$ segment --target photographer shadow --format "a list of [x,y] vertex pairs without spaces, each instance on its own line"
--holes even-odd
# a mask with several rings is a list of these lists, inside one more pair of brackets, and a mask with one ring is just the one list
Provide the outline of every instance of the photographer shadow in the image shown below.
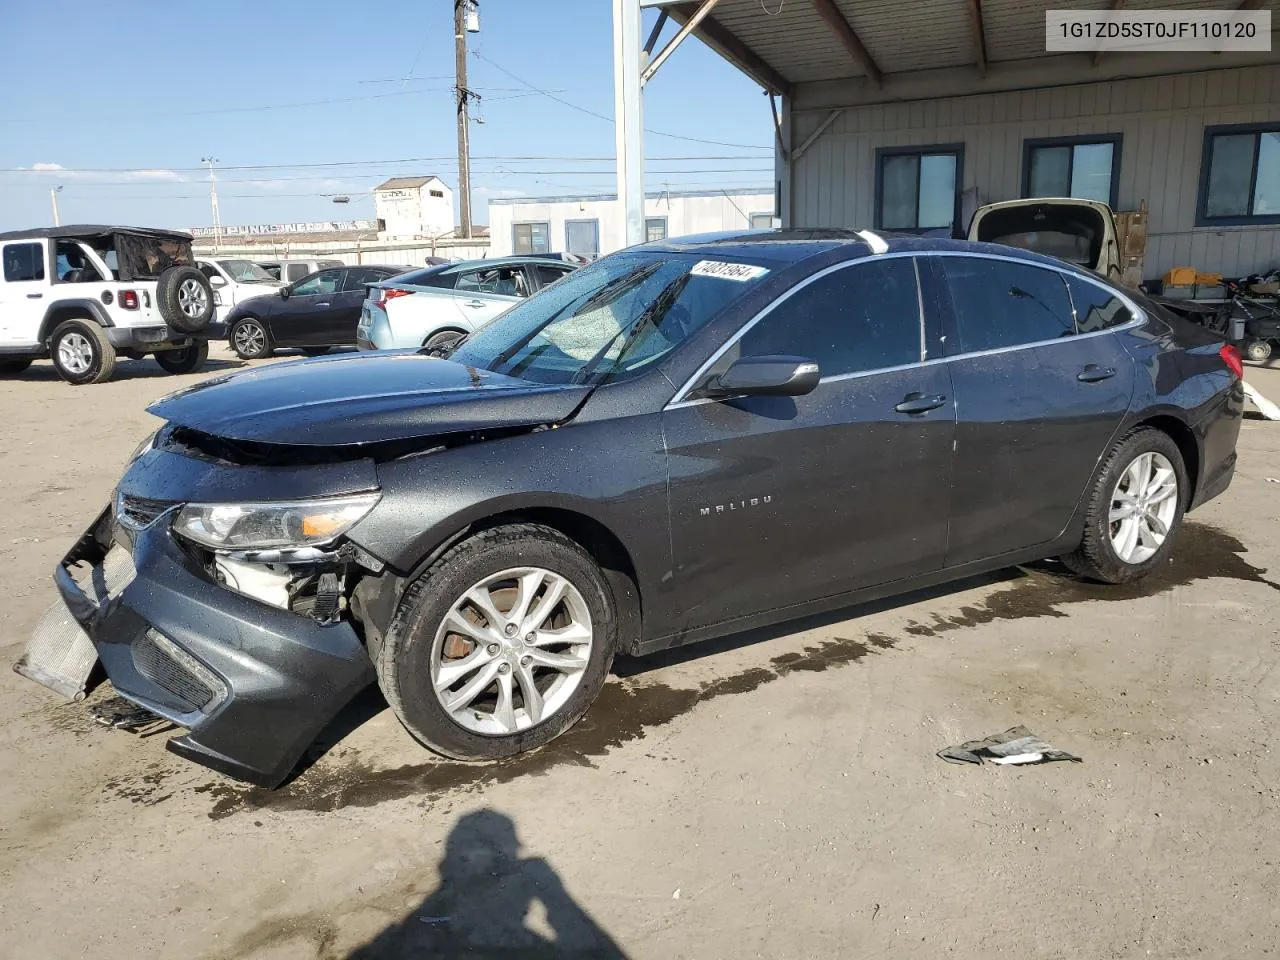
[[349,954],[349,960],[392,960],[458,957],[585,958],[625,959],[625,955],[607,933],[574,901],[551,866],[543,858],[522,858],[514,823],[507,816],[488,809],[463,816],[450,833],[440,868],[440,884],[416,910]]

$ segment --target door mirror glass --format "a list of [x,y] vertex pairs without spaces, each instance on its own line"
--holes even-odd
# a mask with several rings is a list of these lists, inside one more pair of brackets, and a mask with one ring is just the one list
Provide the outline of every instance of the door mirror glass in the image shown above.
[[722,374],[712,380],[701,393],[708,397],[721,397],[745,395],[800,396],[812,392],[818,384],[821,376],[818,364],[805,358],[790,356],[753,356],[742,358],[735,362]]
[[220,275],[215,273],[208,277],[211,287],[216,288],[221,288],[227,286],[227,281]]

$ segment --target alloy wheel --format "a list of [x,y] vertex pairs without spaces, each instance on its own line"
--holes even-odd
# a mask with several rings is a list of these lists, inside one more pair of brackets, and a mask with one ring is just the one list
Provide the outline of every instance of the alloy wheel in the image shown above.
[[472,732],[494,736],[509,735],[541,724],[561,711],[580,684],[590,661],[594,636],[589,607],[579,590],[565,577],[543,568],[523,567],[498,572],[473,585],[454,602],[436,632],[430,658],[431,686],[442,707],[454,722]]
[[179,307],[186,316],[196,318],[202,315],[208,306],[208,298],[202,285],[193,278],[183,281],[178,290]]
[[1109,527],[1111,544],[1120,561],[1130,564],[1141,564],[1156,553],[1168,538],[1178,505],[1178,484],[1177,475],[1170,461],[1159,452],[1146,452],[1134,459],[1121,475],[1112,493],[1109,515]]
[[238,351],[244,354],[258,354],[265,348],[266,338],[265,332],[261,326],[254,322],[244,322],[237,326],[234,335],[234,342]]
[[63,367],[73,374],[82,375],[89,370],[93,362],[94,353],[92,345],[86,336],[77,332],[70,332],[60,339],[58,345],[58,352],[59,360]]

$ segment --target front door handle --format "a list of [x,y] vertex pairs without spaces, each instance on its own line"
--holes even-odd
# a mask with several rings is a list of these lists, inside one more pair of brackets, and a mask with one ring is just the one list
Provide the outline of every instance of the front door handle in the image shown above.
[[29,293],[25,296],[29,299],[41,299],[44,295],[41,293]]
[[466,306],[473,308],[481,308],[485,306],[485,302],[478,299],[474,299],[465,303]]
[[320,302],[315,304],[315,307],[320,308],[326,308],[330,306],[330,302]]
[[1077,376],[1077,380],[1081,382],[1088,383],[1100,382],[1115,376],[1117,372],[1115,368],[1101,368],[1094,364],[1087,364]]
[[918,392],[913,392],[906,395],[903,401],[894,407],[897,412],[909,414],[921,414],[942,406],[946,403],[947,399],[944,395],[924,395]]

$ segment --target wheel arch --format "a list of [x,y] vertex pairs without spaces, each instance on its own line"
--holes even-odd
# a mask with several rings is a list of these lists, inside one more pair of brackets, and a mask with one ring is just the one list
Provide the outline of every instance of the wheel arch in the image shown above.
[[1131,430],[1147,427],[1154,428],[1168,435],[1173,441],[1181,454],[1188,478],[1189,489],[1186,500],[1187,505],[1194,504],[1200,481],[1201,467],[1201,454],[1199,441],[1191,427],[1184,421],[1166,412],[1146,417],[1135,423]]
[[399,577],[389,570],[377,578],[366,578],[362,585],[368,584],[360,603],[364,616],[373,621],[374,635],[379,638],[389,624],[405,590],[450,548],[484,530],[520,523],[535,523],[554,529],[584,549],[598,564],[611,590],[615,603],[621,652],[629,652],[642,637],[643,609],[639,575],[632,554],[620,537],[605,524],[588,513],[565,505],[535,503],[497,508],[455,524],[447,535],[435,539],[434,545]]
[[79,298],[68,300],[61,300],[49,305],[42,320],[39,335],[39,342],[47,347],[50,338],[58,325],[68,320],[76,319],[93,321],[103,328],[110,328],[114,325],[102,304],[95,300],[87,298]]

